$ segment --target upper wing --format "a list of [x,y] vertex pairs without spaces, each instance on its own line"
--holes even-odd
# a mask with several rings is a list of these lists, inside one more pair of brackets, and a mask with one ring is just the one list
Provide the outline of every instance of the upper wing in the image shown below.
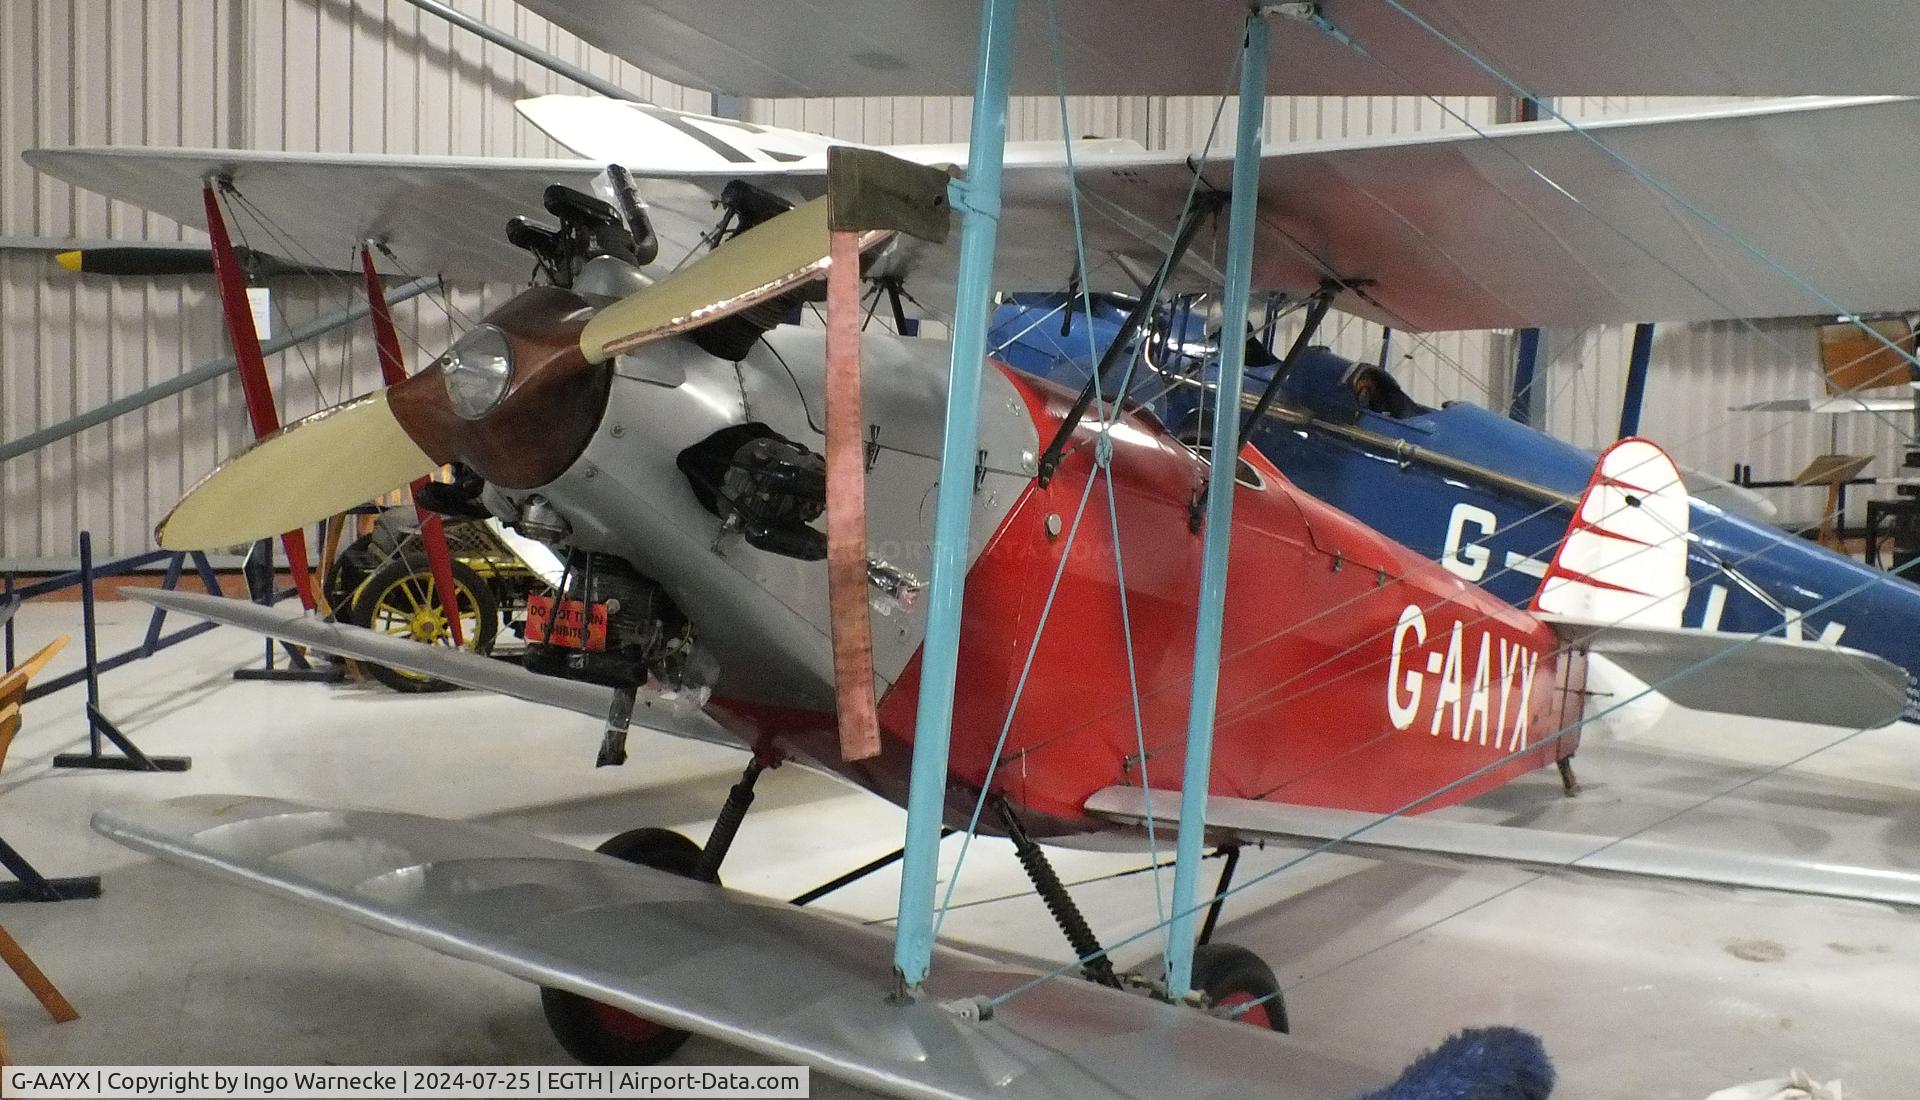
[[355,266],[353,250],[369,237],[385,241],[405,272],[524,284],[533,266],[530,256],[507,243],[504,228],[511,216],[540,214],[542,191],[554,182],[588,188],[602,167],[577,160],[558,160],[119,147],[30,150],[23,155],[30,165],[60,179],[164,215],[186,225],[203,225],[202,181],[209,175],[227,175],[244,201],[238,226],[251,230],[255,214],[314,255],[289,258],[349,269]]
[[[1341,295],[1340,308],[1410,331],[1819,314],[1834,307],[1775,270],[1780,264],[1851,312],[1905,309],[1920,298],[1920,230],[1908,212],[1920,202],[1920,100],[1850,99],[1774,101],[1596,123],[1589,131],[1701,208],[1734,236],[1713,229],[1637,179],[1585,136],[1548,122],[1496,127],[1496,141],[1456,132],[1285,145],[1264,154],[1255,287],[1307,292],[1328,276],[1374,280],[1363,292]],[[529,267],[498,229],[514,213],[538,213],[541,185],[592,179],[592,162],[120,149],[32,150],[27,160],[54,175],[187,221],[195,221],[200,174],[224,166],[250,204],[322,255],[343,252],[372,232],[394,242],[411,270],[494,278]],[[1093,289],[1136,293],[1135,274],[1156,267],[1192,182],[1184,155],[1090,148],[1076,158]],[[1073,275],[1075,251],[1062,154],[1030,155],[1006,167],[995,284],[1011,290],[1065,286]],[[738,178],[804,201],[825,191],[824,161],[724,163],[705,157],[682,166],[653,163],[634,173],[669,263],[676,262],[715,221],[711,200]],[[901,240],[877,270],[908,274],[915,298],[940,306],[952,299],[956,250]],[[1176,286],[1217,285],[1221,239],[1194,249]],[[1207,181],[1224,186],[1228,168],[1216,160],[1205,167]]]
[[[1638,838],[1621,839],[1420,816],[1385,817],[1362,812],[1215,796],[1207,798],[1205,814],[1207,829],[1239,837],[1315,843],[1337,842],[1343,847],[1361,851],[1412,852],[1628,874],[1666,879],[1920,906],[1920,873],[1890,869],[1844,866],[1813,859],[1787,859],[1734,851],[1710,850]],[[1179,791],[1155,791],[1150,799],[1141,788],[1118,786],[1097,791],[1086,803],[1087,812],[1129,825],[1152,820],[1162,826],[1179,824]]]
[[[1530,90],[1549,95],[1746,95],[1920,91],[1920,54],[1905,7],[1876,0],[1830,0],[1817,8],[1746,0],[1474,0],[1402,0],[1404,6]],[[651,73],[694,87],[745,96],[970,95],[980,6],[943,0],[845,0],[796,8],[777,0],[525,0],[526,7]],[[1070,94],[1216,95],[1230,89],[1247,0],[1057,0],[1062,77]],[[1274,16],[1269,92],[1278,95],[1513,95],[1515,91],[1379,0],[1322,0],[1314,7],[1366,49],[1369,59],[1300,21]],[[1047,5],[1024,4],[1013,63],[1013,91],[1050,96],[1057,87]]]
[[406,814],[326,811],[268,799],[204,796],[94,817],[95,830],[124,844],[546,986],[562,988],[790,1063],[799,1062],[887,1095],[930,1098],[1221,1098],[1257,1095],[1298,1100],[1341,1100],[1381,1084],[1375,1072],[1338,1060],[1308,1042],[1070,978],[1057,978],[1011,1000],[984,1022],[953,1012],[948,1003],[1002,993],[1032,978],[1034,973],[947,948],[936,948],[927,996],[908,1006],[889,1004],[894,983],[889,933],[522,834]]
[[606,722],[632,723],[674,736],[737,747],[741,741],[698,707],[644,688],[636,693],[629,718],[621,717],[613,687],[540,674],[466,650],[421,644],[408,638],[325,620],[300,611],[259,605],[245,600],[169,590],[142,589],[127,596],[149,604],[337,654],[404,669],[477,690],[488,691],[594,717]]

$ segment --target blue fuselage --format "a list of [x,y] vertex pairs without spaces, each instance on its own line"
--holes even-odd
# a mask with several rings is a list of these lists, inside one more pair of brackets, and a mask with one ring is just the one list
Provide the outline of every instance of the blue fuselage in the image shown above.
[[[1353,363],[1319,347],[1306,352],[1280,387],[1281,415],[1264,418],[1249,440],[1298,486],[1517,606],[1529,602],[1593,471],[1596,456],[1469,403],[1458,402],[1433,410],[1402,402],[1395,415],[1369,408],[1351,385]],[[1696,500],[1693,506],[1685,625],[1747,633],[1771,632],[1844,644],[1892,660],[1920,680],[1920,588],[1809,541]],[[1074,311],[1062,336],[1062,313],[1032,324],[1046,310],[1028,302],[1000,307],[989,342],[1014,367],[1078,385],[1089,374],[1087,317]],[[1207,394],[1195,385],[1169,388],[1163,378],[1149,375],[1131,387],[1176,431],[1192,430]],[[1118,311],[1098,308],[1090,328],[1102,351],[1118,327]],[[1249,371],[1249,393],[1259,393],[1267,371]]]

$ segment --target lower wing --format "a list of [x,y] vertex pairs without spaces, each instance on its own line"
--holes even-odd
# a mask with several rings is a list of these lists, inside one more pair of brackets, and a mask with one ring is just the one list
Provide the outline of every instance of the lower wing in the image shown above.
[[[1327,844],[1367,853],[1441,855],[1551,868],[1564,867],[1724,886],[1754,888],[1920,907],[1920,873],[1698,848],[1636,838],[1621,839],[1428,817],[1386,816],[1354,811],[1214,796],[1206,801],[1205,822],[1209,832],[1241,839]],[[1178,826],[1180,793],[1118,786],[1098,790],[1086,803],[1088,813],[1125,825]]]
[[690,700],[643,688],[636,692],[629,712],[622,696],[612,687],[543,675],[463,649],[435,646],[346,624],[331,622],[299,611],[259,605],[248,601],[179,591],[145,589],[127,592],[128,598],[331,653],[416,672],[460,686],[500,694],[598,718],[612,727],[631,724],[688,739],[739,748],[741,741]]
[[1330,1055],[1312,1043],[1068,977],[1043,982],[981,1018],[970,1006],[1030,981],[1036,973],[949,948],[937,948],[925,996],[909,1005],[889,1004],[894,982],[889,933],[545,840],[466,823],[395,813],[328,811],[270,799],[204,796],[135,810],[98,813],[93,827],[119,843],[537,983],[563,989],[786,1062],[798,1062],[886,1095],[940,1100],[1072,1096],[1100,1100],[1266,1096],[1281,1100],[1341,1100],[1382,1084],[1381,1074]]

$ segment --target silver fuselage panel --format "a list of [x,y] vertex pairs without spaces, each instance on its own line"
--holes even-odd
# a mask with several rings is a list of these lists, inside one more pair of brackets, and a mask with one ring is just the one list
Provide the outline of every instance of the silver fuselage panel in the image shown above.
[[[535,494],[545,498],[570,524],[572,546],[621,556],[661,585],[694,625],[700,645],[721,664],[720,694],[742,702],[830,711],[834,700],[825,563],[800,561],[751,547],[698,501],[675,461],[681,451],[725,427],[757,421],[815,452],[824,452],[824,350],[821,332],[784,325],[772,331],[738,364],[711,357],[685,338],[666,339],[619,358],[604,420],[579,460],[554,482],[526,492],[493,492],[514,510]],[[862,340],[864,438],[877,443],[867,477],[869,558],[922,581],[928,578],[950,350],[945,342],[871,333]],[[986,454],[974,496],[970,565],[1031,481],[1038,446],[1037,429],[1022,397],[1002,370],[984,371],[980,447]],[[903,605],[876,592],[872,608],[877,692],[885,694],[919,648],[924,634],[924,605]]]

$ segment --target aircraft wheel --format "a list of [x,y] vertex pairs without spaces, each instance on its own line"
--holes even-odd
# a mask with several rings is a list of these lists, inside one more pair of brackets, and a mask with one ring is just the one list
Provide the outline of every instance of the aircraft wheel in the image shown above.
[[[362,585],[344,618],[355,625],[433,645],[452,645],[452,634],[439,600],[433,576],[423,561],[416,566],[397,556],[385,564]],[[449,562],[456,595],[455,608],[460,617],[466,649],[483,654],[491,653],[499,623],[498,603],[486,582],[470,567],[457,559]],[[453,690],[455,685],[415,672],[361,661],[366,673],[394,690],[407,694]]]
[[1241,1022],[1279,1032],[1289,1031],[1285,1004],[1273,971],[1251,950],[1233,944],[1209,943],[1197,947],[1193,957],[1191,985],[1205,994],[1213,1008],[1231,1008],[1257,1001],[1261,1003],[1234,1018]]
[[[689,1032],[659,1025],[634,1014],[563,990],[541,987],[541,1003],[550,1030],[568,1054],[585,1065],[653,1065],[671,1056],[689,1039]],[[692,877],[703,853],[700,845],[679,833],[659,828],[638,828],[617,835],[595,848],[600,853],[685,877]]]

